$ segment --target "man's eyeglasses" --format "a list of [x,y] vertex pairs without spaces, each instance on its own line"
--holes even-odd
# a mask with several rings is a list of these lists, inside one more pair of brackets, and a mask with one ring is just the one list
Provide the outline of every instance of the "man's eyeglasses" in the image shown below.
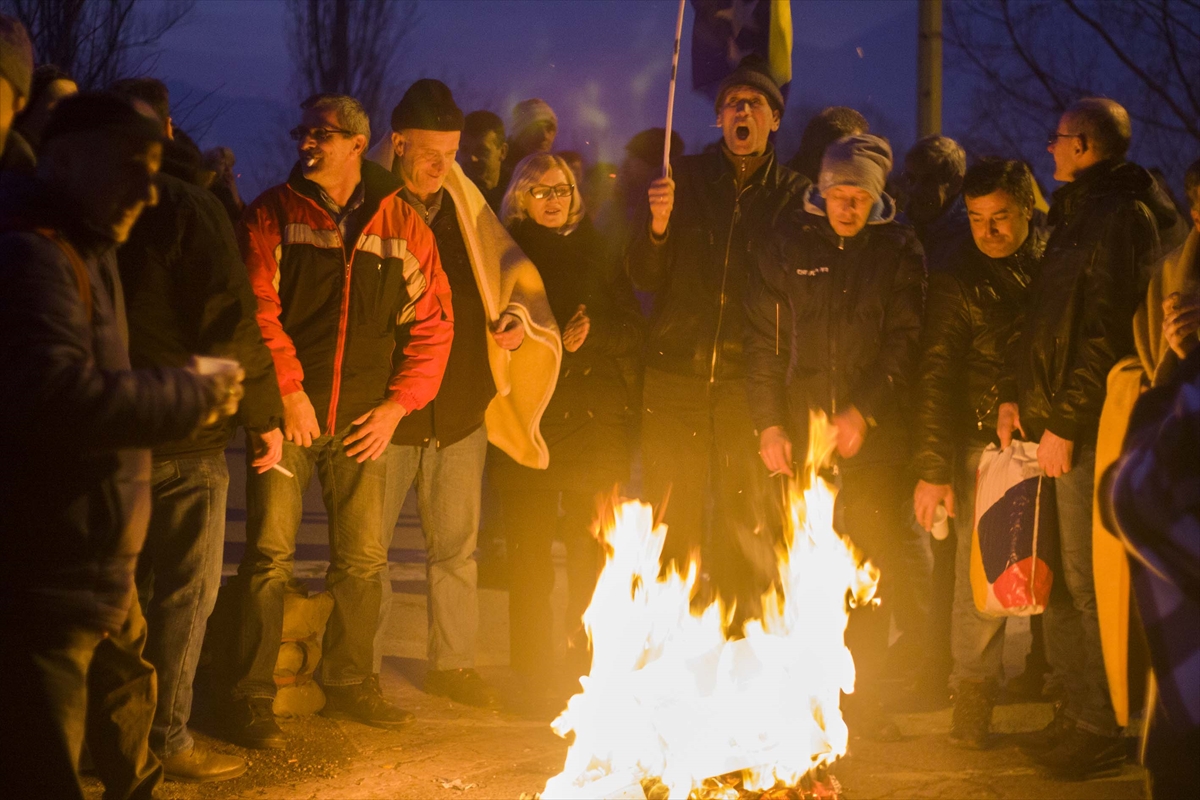
[[310,137],[319,144],[336,134],[351,136],[355,135],[353,132],[341,129],[323,128],[311,128],[304,126],[298,126],[289,131],[289,135],[291,139],[297,142],[303,141],[305,138]]
[[534,198],[540,200],[544,200],[549,198],[553,195],[562,198],[567,198],[572,196],[575,186],[569,183],[563,183],[554,186],[540,185],[533,186],[528,190],[530,195]]
[[1059,138],[1079,138],[1084,146],[1086,146],[1086,135],[1082,134],[1059,133],[1058,131],[1050,133],[1047,143],[1050,146],[1054,146]]

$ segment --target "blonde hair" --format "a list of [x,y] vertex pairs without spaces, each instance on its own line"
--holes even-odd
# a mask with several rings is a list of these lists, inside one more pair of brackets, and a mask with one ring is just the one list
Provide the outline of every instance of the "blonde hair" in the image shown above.
[[515,168],[501,205],[500,214],[501,221],[506,227],[528,217],[529,189],[537,185],[546,173],[556,168],[561,170],[573,187],[570,206],[566,223],[559,230],[563,233],[570,233],[578,226],[584,215],[584,204],[575,175],[565,160],[557,155],[546,153],[535,153],[523,159]]

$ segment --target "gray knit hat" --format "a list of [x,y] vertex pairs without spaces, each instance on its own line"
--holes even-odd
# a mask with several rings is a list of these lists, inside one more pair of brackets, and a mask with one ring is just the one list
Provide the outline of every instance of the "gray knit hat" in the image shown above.
[[22,97],[29,97],[33,70],[33,49],[25,28],[18,19],[0,13],[0,76],[8,80],[13,86],[17,94]]
[[844,137],[835,141],[827,147],[823,157],[818,178],[818,188],[823,197],[831,187],[842,185],[850,186],[866,190],[877,201],[883,193],[886,179],[892,168],[892,150],[886,140],[870,134],[858,134]]

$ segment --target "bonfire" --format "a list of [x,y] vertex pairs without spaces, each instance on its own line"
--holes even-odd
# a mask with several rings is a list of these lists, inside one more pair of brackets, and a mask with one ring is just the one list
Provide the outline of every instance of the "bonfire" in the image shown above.
[[562,772],[547,781],[542,798],[653,798],[812,797],[828,793],[827,768],[847,750],[848,732],[840,712],[840,694],[853,692],[856,669],[844,639],[850,608],[873,602],[879,573],[833,526],[835,490],[819,473],[832,451],[831,430],[823,416],[813,416],[807,466],[788,486],[786,529],[778,553],[779,583],[763,596],[761,619],[748,620],[739,638],[726,633],[732,611],[715,602],[700,610],[692,609],[700,566],[693,561],[683,575],[673,569],[661,576],[660,557],[667,530],[647,504],[631,501],[618,504],[601,532],[608,558],[584,618],[593,649],[592,669],[551,727],[561,736],[572,740]]

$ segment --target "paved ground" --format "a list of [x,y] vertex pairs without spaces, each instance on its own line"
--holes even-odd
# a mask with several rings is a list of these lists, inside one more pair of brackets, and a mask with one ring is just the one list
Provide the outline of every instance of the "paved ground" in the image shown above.
[[[419,691],[424,668],[426,618],[421,533],[410,498],[392,550],[394,601],[382,679],[385,692],[419,718],[409,730],[388,733],[353,723],[310,717],[281,723],[295,745],[279,752],[244,751],[198,733],[200,739],[225,752],[240,752],[252,761],[246,775],[234,781],[206,786],[164,784],[159,795],[168,800],[230,799],[303,800],[322,798],[400,798],[454,800],[513,798],[538,791],[562,766],[567,745],[549,730],[549,718],[528,719],[506,711],[479,711],[431,697]],[[980,753],[963,751],[948,744],[950,709],[898,716],[905,740],[891,745],[852,740],[852,752],[833,769],[849,798],[1020,798],[1054,800],[1131,800],[1144,797],[1141,770],[1130,764],[1116,777],[1079,784],[1047,780],[1003,737],[995,749]],[[499,587],[481,590],[480,670],[506,694],[511,682],[507,666],[507,593]],[[318,495],[310,486],[296,569],[316,589],[326,566],[324,520]],[[240,454],[233,453],[226,571],[232,571],[244,537],[244,499]],[[1001,734],[1036,729],[1050,719],[1051,708],[1043,703],[998,706],[994,726]],[[1012,625],[1006,649],[1010,672],[1019,669],[1028,640],[1027,627]],[[566,603],[561,563],[556,593],[560,610]],[[88,800],[102,795],[98,781],[88,781]]]

